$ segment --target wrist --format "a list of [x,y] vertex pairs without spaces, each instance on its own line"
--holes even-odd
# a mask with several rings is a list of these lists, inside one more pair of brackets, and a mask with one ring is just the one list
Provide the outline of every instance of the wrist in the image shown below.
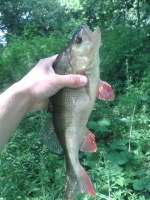
[[30,101],[30,96],[27,94],[29,93],[27,88],[23,88],[21,83],[19,82],[17,82],[10,87],[4,92],[0,95],[0,150],[1,150],[5,143],[6,143],[10,136],[19,124],[22,119],[28,110],[29,109]]
[[11,94],[12,94],[12,99],[14,106],[15,104],[17,108],[18,106],[18,110],[21,109],[19,110],[25,114],[26,113],[27,113],[30,107],[31,103],[31,99],[30,88],[26,87],[25,86],[21,81],[20,81],[16,83],[11,86],[7,91],[8,92]]

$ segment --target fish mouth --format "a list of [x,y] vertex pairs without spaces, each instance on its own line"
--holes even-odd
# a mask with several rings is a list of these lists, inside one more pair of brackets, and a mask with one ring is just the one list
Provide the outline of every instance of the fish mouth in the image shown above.
[[83,24],[81,27],[81,29],[83,29],[86,33],[87,37],[92,41],[94,42],[92,43],[98,43],[100,46],[101,34],[99,27],[98,28],[98,25],[94,31],[91,31],[91,30],[87,24]]

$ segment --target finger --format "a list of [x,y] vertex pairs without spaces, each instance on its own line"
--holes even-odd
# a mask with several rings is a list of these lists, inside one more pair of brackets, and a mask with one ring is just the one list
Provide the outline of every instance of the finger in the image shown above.
[[58,55],[57,53],[56,55],[54,55],[48,58],[49,60],[49,64],[52,66]]
[[53,65],[53,64],[56,59],[58,55],[58,54],[54,55],[53,56],[41,59],[39,61],[40,64],[46,64]]
[[46,58],[40,59],[36,66],[37,67],[41,67],[41,65],[43,69],[43,66],[50,67],[52,66],[58,55],[57,53],[56,55]]
[[58,83],[62,83],[60,85],[61,88],[64,87],[74,88],[81,87],[86,85],[88,81],[87,77],[82,75],[62,75],[64,76],[58,75],[59,77],[58,81],[59,80],[60,82]]

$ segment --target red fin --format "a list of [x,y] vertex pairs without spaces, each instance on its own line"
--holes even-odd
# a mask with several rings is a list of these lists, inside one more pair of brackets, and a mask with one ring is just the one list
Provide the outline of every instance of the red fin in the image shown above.
[[114,95],[115,97],[114,92],[109,84],[105,82],[100,80],[99,82],[98,89],[98,93],[97,98],[100,98],[98,99],[106,101],[110,101],[114,100]]
[[83,167],[80,164],[78,171],[78,173],[77,174],[71,173],[67,173],[66,180],[66,200],[74,200],[75,196],[79,193],[84,193],[84,192],[89,194],[93,197],[95,197],[95,191],[91,181],[89,177]]
[[84,139],[83,140],[82,144],[80,148],[80,151],[91,152],[96,152],[97,148],[95,141],[95,137],[93,133],[88,129],[86,129],[86,133],[88,134],[86,134]]

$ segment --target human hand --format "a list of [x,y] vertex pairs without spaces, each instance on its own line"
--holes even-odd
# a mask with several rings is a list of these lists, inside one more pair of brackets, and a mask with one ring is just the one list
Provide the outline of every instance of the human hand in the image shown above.
[[81,87],[87,84],[87,80],[88,81],[86,77],[81,75],[59,75],[55,73],[53,68],[52,67],[57,55],[54,55],[54,56],[40,60],[36,65],[20,82],[21,85],[23,90],[28,88],[28,94],[31,95],[30,105],[29,106],[28,111],[33,112],[42,109],[47,105],[48,105],[49,97],[50,97],[60,90],[61,88],[65,87],[74,88]]

